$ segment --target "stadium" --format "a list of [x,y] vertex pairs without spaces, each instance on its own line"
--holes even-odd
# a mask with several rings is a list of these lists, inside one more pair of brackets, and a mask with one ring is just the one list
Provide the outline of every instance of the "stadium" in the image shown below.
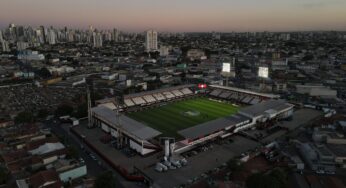
[[200,85],[184,85],[126,95],[120,101],[113,98],[96,101],[97,106],[92,109],[92,120],[93,126],[101,128],[106,134],[119,140],[126,145],[135,150],[140,154],[144,156],[152,153],[161,150],[160,138],[173,138],[174,142],[174,152],[181,153],[193,148],[199,144],[208,141],[216,139],[222,139],[240,131],[250,128],[258,124],[264,124],[268,122],[291,117],[293,113],[293,105],[279,99],[279,96],[275,95],[259,93],[237,88],[212,85],[198,84]]

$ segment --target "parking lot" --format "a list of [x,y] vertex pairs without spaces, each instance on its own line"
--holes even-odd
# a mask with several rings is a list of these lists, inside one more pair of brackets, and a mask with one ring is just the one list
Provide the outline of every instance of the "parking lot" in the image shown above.
[[262,143],[269,143],[283,136],[288,132],[286,131],[292,131],[298,128],[306,125],[311,121],[317,118],[323,114],[319,111],[310,109],[300,109],[296,111],[295,110],[294,115],[292,120],[281,121],[276,123],[275,125],[276,126],[269,130],[273,130],[271,131],[267,131],[270,129],[260,130],[257,129],[247,130],[243,133],[254,138],[259,140]]

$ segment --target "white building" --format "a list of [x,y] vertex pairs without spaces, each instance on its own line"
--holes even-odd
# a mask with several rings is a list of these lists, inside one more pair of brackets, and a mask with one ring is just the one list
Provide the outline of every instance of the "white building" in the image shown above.
[[169,55],[169,47],[165,46],[161,46],[159,50],[160,53],[161,54],[159,55],[164,57]]
[[1,43],[3,41],[3,37],[1,29],[0,31],[0,41]]
[[97,48],[102,47],[103,43],[102,39],[102,35],[99,33],[95,33],[94,31],[93,36],[93,47]]
[[201,58],[205,57],[205,52],[203,50],[197,49],[191,49],[187,51],[187,56],[190,60],[203,59]]
[[146,30],[145,41],[145,45],[146,51],[157,51],[158,49],[158,40],[157,42],[158,35],[156,31],[152,30],[148,30],[147,32]]
[[112,35],[112,39],[113,41],[118,42],[119,40],[119,30],[115,29],[113,29]]
[[3,40],[1,43],[2,47],[2,51],[5,52],[9,52],[10,51],[9,44],[7,41]]
[[[101,128],[105,132],[109,134],[113,137],[118,138],[119,136],[119,132],[121,132],[122,140],[124,144],[135,150],[142,155],[146,155],[154,152],[160,148],[156,145],[151,143],[149,140],[161,134],[162,133],[145,125],[122,114],[122,115],[118,116],[116,112],[106,107],[102,106],[92,108],[92,117],[94,125]],[[119,126],[119,122],[121,123]]]
[[19,41],[21,42],[17,42],[17,50],[24,50],[28,48],[29,46],[30,45],[26,42]]
[[52,29],[50,29],[48,33],[48,42],[51,46],[52,45],[56,44],[56,34],[54,30]]

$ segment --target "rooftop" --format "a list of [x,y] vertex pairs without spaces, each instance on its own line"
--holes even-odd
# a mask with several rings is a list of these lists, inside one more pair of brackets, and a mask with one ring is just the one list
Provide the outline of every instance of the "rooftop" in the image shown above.
[[[121,123],[122,129],[140,139],[145,140],[150,139],[157,136],[161,134],[162,133],[145,125],[141,123],[122,114],[121,113],[119,121]],[[114,128],[118,128],[117,113],[105,107],[101,106],[97,107],[92,108],[93,113],[94,113],[99,117],[100,117],[111,124]]]
[[269,100],[250,106],[246,107],[241,109],[240,112],[254,117],[261,115],[265,112],[269,112],[273,113],[274,111],[278,112],[288,108],[293,107],[293,105],[288,103],[284,100],[277,100],[271,99],[273,100]]
[[238,114],[226,117],[217,119],[207,122],[179,131],[178,132],[178,133],[186,138],[193,139],[213,133],[234,125],[241,123],[249,119],[239,114]]

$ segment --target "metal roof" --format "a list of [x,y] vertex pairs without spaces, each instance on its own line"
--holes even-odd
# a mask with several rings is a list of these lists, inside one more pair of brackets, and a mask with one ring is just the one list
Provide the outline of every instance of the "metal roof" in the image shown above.
[[[162,133],[158,131],[141,123],[122,114],[121,114],[119,118],[120,118],[120,123],[122,127],[122,129],[128,133],[133,135],[138,138],[144,140],[150,139],[157,136],[161,134]],[[117,121],[117,116],[116,112],[102,106],[100,106],[92,108],[93,113],[94,113],[99,117],[101,118],[106,122],[111,124],[109,125],[117,129],[118,128]]]
[[240,113],[248,115],[252,117],[256,117],[262,115],[267,112],[272,112],[276,111],[279,112],[285,109],[287,109],[293,107],[293,105],[288,103],[284,100],[277,100],[271,99],[273,100],[268,100],[257,104],[240,109]]
[[231,87],[222,86],[216,85],[209,85],[210,87],[222,89],[231,91],[244,93],[247,94],[259,96],[263,97],[272,98],[278,98],[281,96],[277,95],[264,93],[255,92],[248,90],[239,88]]
[[124,97],[125,99],[137,97],[141,97],[141,96],[153,94],[160,93],[168,91],[177,90],[187,88],[193,87],[196,85],[192,84],[187,84],[189,85],[182,85],[170,87],[158,89],[156,90],[140,92],[141,93],[128,94],[130,95],[124,95]]
[[186,138],[190,139],[194,139],[203,136],[222,130],[230,126],[235,126],[235,125],[243,122],[249,119],[239,114],[235,114],[235,115],[217,119],[207,122],[179,131],[178,132],[178,133]]

